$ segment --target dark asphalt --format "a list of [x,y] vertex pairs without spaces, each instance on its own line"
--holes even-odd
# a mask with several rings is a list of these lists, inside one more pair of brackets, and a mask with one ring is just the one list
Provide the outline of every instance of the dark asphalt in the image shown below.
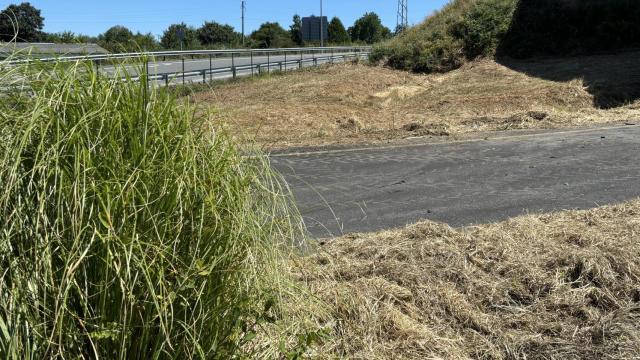
[[366,232],[397,227],[427,219],[444,222],[456,227],[491,222],[523,214],[557,210],[590,208],[640,197],[640,126],[565,131],[464,142],[330,151],[272,156],[272,163],[290,183],[302,214],[312,235],[321,238],[354,232]]

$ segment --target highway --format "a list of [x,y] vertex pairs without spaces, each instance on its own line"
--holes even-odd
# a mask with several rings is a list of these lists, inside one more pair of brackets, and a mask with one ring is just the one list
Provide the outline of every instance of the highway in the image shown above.
[[503,220],[517,215],[567,209],[590,208],[640,197],[640,126],[621,126],[609,128],[557,131],[526,135],[504,135],[498,138],[436,144],[410,145],[271,155],[272,165],[283,174],[291,186],[310,233],[318,239],[355,232],[367,232],[398,227],[426,219],[447,223],[457,227]]
[[[263,71],[267,71],[268,64],[270,67],[270,71],[299,69],[300,65],[298,61],[303,60],[302,67],[309,67],[314,66],[314,59],[317,58],[317,64],[335,63],[344,62],[346,57],[353,57],[353,53],[343,52],[328,53],[324,54],[308,54],[262,55],[251,57],[247,55],[231,57],[232,56],[193,59],[185,56],[183,69],[183,59],[174,57],[164,59],[160,58],[153,59],[149,65],[149,74],[154,75],[170,74],[171,85],[183,82],[182,72],[198,72],[211,69],[226,69],[218,73],[206,73],[205,80],[218,80],[234,77],[230,67],[249,67],[245,69],[238,69],[236,76],[250,76],[252,72],[250,68],[251,64],[257,67],[253,70],[254,75],[258,73],[257,65],[261,65]],[[203,82],[203,74],[190,74],[184,78],[185,82]],[[129,64],[124,67],[131,75],[137,76],[138,71],[142,68],[142,64],[137,65]],[[112,66],[101,66],[100,71],[112,77],[119,68]],[[161,85],[165,80],[158,80]]]

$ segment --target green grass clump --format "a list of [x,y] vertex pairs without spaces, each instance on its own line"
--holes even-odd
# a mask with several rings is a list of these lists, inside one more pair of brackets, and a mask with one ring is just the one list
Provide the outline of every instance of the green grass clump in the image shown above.
[[177,102],[168,92],[150,89],[132,80],[111,80],[97,75],[89,65],[6,67],[0,72],[0,184],[0,358],[103,358],[114,359],[250,357],[277,352],[278,344],[259,342],[261,325],[277,319],[279,301],[290,291],[285,263],[286,250],[303,237],[300,222],[285,190],[262,156],[241,154],[227,136],[199,120],[194,109],[185,102]]
[[371,57],[373,62],[384,61],[390,66],[399,69],[417,72],[444,72],[458,68],[466,61],[474,59],[480,56],[488,56],[494,54],[501,40],[508,30],[517,0],[453,0],[440,11],[426,19],[423,23],[407,30],[402,34],[386,42],[374,47]]

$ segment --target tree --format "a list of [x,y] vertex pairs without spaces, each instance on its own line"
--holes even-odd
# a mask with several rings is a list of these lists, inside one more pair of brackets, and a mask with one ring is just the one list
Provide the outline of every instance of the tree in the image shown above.
[[133,40],[133,33],[127,28],[123,26],[117,25],[107,30],[102,36],[102,41],[108,43],[121,44],[125,45]]
[[[161,39],[161,45],[166,49],[180,49],[182,44],[184,49],[192,49],[197,47],[200,45],[198,39],[197,32],[192,26],[188,26],[184,23],[178,24],[172,24],[165,30]],[[181,32],[184,36],[184,40],[181,42],[177,32]]]
[[302,23],[301,18],[300,16],[296,14],[293,18],[293,22],[289,29],[291,39],[295,44],[301,46],[303,45],[302,32]]
[[46,42],[59,43],[64,43],[66,44],[79,42],[77,40],[76,34],[70,31],[64,31],[59,33],[43,33],[41,39]]
[[42,30],[44,26],[44,19],[41,15],[41,12],[28,2],[17,5],[10,5],[0,13],[0,41],[11,41],[15,39],[20,42],[34,42],[39,40],[43,35]]
[[333,17],[328,26],[328,39],[330,43],[337,44],[344,44],[350,41],[349,35],[340,19],[337,17]]
[[353,26],[349,28],[349,34],[353,42],[363,42],[368,44],[372,44],[383,40],[391,36],[391,30],[384,26],[376,13],[370,12],[371,13],[366,13],[359,19],[355,22]]
[[293,45],[293,42],[290,37],[290,33],[285,30],[277,23],[266,22],[260,26],[260,28],[252,33],[250,37],[253,43],[253,47],[264,48],[272,48],[289,47]]
[[224,25],[214,22],[205,22],[197,31],[197,36],[201,44],[208,46],[218,45],[231,46],[238,43],[239,35],[231,25]]
[[127,51],[131,49],[134,42],[134,36],[132,32],[127,28],[121,25],[117,25],[110,28],[103,34],[98,37],[98,41],[99,45],[109,51],[114,52],[118,52]]
[[144,34],[139,32],[134,35],[133,40],[133,44],[134,48],[129,49],[132,51],[154,51],[159,49],[159,44],[155,37],[152,33],[148,33]]

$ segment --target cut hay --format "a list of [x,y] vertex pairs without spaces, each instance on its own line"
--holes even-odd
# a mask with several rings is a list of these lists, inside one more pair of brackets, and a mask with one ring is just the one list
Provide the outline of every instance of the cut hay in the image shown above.
[[634,359],[640,354],[640,200],[624,204],[585,211],[571,211],[552,214],[524,216],[501,223],[458,230],[440,224],[425,222],[404,229],[371,234],[359,234],[332,240],[298,270],[300,279],[319,297],[333,307],[334,316],[323,320],[334,332],[333,340],[324,344],[320,352],[329,358],[338,357],[376,359],[472,358],[477,359]]

